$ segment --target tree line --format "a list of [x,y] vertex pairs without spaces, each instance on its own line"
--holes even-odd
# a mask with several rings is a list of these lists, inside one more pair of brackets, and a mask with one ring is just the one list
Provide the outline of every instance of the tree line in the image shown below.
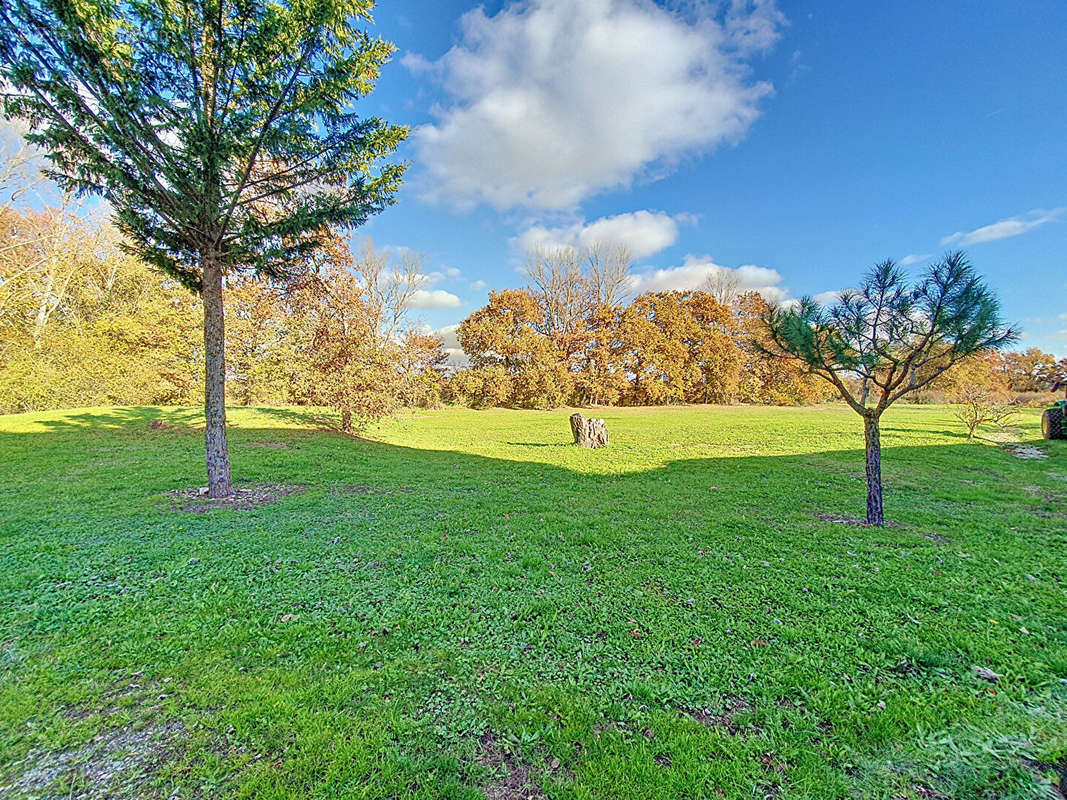
[[[0,409],[7,412],[115,404],[187,405],[204,403],[204,349],[201,337],[202,300],[173,277],[148,265],[124,248],[121,235],[108,223],[83,217],[73,207],[41,211],[8,209],[0,211]],[[409,318],[409,298],[424,282],[421,259],[411,254],[395,259],[368,240],[354,254],[345,239],[333,234],[317,251],[292,266],[285,282],[239,273],[227,277],[224,299],[226,326],[226,386],[231,401],[240,404],[299,404],[332,407],[338,411],[345,431],[404,406],[438,405],[444,396],[444,367],[447,356],[439,337],[422,329]]]
[[828,398],[827,386],[794,361],[768,357],[758,345],[763,334],[760,319],[770,307],[758,293],[741,293],[719,281],[692,291],[647,292],[631,297],[630,257],[623,247],[599,245],[583,250],[571,248],[543,249],[530,254],[525,264],[528,287],[490,292],[489,303],[466,318],[458,327],[458,338],[471,366],[450,378],[450,394],[459,402],[474,406],[552,407],[566,404],[647,405],[678,403],[731,403],[806,404]]
[[[489,301],[460,324],[458,334],[470,365],[449,367],[442,339],[410,316],[409,299],[426,281],[418,254],[392,255],[366,239],[355,252],[336,234],[312,256],[289,268],[292,277],[284,282],[238,273],[226,278],[226,386],[231,404],[303,404],[336,408],[347,431],[403,407],[431,407],[450,402],[472,406],[642,405],[680,403],[812,404],[833,397],[833,387],[795,360],[768,356],[764,319],[771,308],[759,294],[741,292],[717,273],[697,291],[631,294],[630,260],[624,249],[609,246],[532,253],[526,262],[527,288],[491,291]],[[169,275],[151,267],[122,247],[122,236],[107,222],[82,215],[76,207],[21,209],[0,209],[0,410],[8,412],[114,404],[191,405],[204,402],[200,298]],[[999,402],[1045,391],[1054,380],[1067,380],[1067,361],[1031,347],[1024,352],[983,352],[936,380],[914,400],[961,402],[979,389]]]

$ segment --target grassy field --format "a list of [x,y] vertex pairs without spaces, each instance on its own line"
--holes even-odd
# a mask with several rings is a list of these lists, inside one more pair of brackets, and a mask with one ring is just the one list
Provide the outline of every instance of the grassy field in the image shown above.
[[203,484],[201,415],[189,409],[114,408],[0,417],[0,795],[6,797],[490,798],[1053,798],[1067,782],[1067,446],[1039,440],[1036,412],[1026,412],[1016,437],[1048,457],[1022,459],[1003,442],[967,441],[947,408],[899,406],[883,419],[887,528],[870,529],[837,521],[862,515],[864,498],[861,421],[847,408],[727,408],[605,410],[614,441],[609,449],[588,452],[568,444],[567,412],[442,410],[394,420],[360,440],[316,430],[310,417],[295,409],[232,410],[231,453],[236,480],[302,486],[304,490],[250,510],[185,511],[167,492]]

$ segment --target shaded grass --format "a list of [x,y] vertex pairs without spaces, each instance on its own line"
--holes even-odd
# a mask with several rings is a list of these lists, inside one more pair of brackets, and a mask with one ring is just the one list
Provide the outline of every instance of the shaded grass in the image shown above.
[[[966,443],[946,408],[895,407],[883,421],[887,515],[897,527],[866,529],[820,521],[863,513],[862,426],[851,411],[829,405],[814,409],[722,408],[605,409],[613,446],[592,452],[570,446],[567,413],[445,410],[392,420],[363,441],[310,429],[311,415],[292,409],[234,409],[230,439],[235,480],[308,486],[305,492],[256,509],[181,513],[162,494],[203,483],[199,412],[186,409],[94,409],[0,417],[0,786],[22,777],[36,754],[74,752],[131,727],[180,723],[185,735],[159,767],[127,791],[136,796],[369,797],[479,798],[511,785],[503,773],[524,772],[530,794],[561,798],[790,797],[1048,797],[1067,756],[1067,635],[1065,578],[1067,447],[1041,441],[1050,458],[1024,462],[991,442]],[[1037,439],[1037,415],[1027,412],[1020,437]],[[1004,676],[994,683],[977,677],[976,665]]]

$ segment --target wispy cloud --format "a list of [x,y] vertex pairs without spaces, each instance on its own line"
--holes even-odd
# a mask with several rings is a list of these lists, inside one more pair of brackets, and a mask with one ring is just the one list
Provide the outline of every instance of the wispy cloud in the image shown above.
[[1021,215],[1008,218],[965,232],[961,231],[942,238],[941,244],[957,244],[965,246],[1019,236],[1056,219],[1067,211],[1067,207],[1061,207],[1049,210],[1036,209]]
[[909,254],[900,259],[897,263],[901,266],[908,266],[928,259],[932,257],[932,254],[927,253],[925,254]]

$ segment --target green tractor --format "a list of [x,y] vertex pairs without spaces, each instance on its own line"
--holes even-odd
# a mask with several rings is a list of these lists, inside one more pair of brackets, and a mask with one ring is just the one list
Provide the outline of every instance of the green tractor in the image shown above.
[[1052,391],[1057,391],[1061,388],[1065,389],[1065,399],[1057,401],[1043,412],[1041,420],[1042,435],[1046,439],[1067,439],[1067,381],[1058,381],[1052,385]]

